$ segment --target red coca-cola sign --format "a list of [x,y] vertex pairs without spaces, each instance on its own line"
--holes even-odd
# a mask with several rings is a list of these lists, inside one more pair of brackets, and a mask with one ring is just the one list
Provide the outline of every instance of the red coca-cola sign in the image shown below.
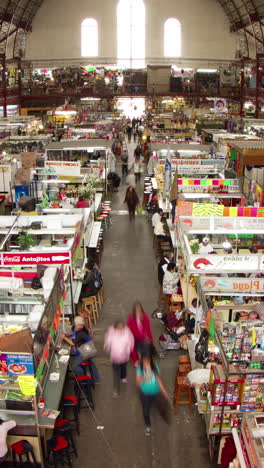
[[31,265],[35,265],[39,264],[46,265],[57,264],[55,265],[62,264],[70,264],[71,261],[69,252],[49,252],[37,253],[34,252],[30,253],[2,253],[2,266]]

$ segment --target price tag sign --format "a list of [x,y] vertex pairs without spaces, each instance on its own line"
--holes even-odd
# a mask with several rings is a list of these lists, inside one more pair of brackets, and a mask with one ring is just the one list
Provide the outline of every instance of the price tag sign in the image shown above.
[[21,391],[23,395],[29,396],[33,396],[36,394],[36,390],[35,385],[34,376],[19,376],[18,379],[19,386]]

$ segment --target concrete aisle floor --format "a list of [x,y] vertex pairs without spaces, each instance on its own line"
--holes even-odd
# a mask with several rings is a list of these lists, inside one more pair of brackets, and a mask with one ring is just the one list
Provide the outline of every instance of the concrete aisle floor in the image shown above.
[[[183,467],[210,468],[210,464],[204,423],[193,407],[193,415],[184,407],[180,408],[177,415],[173,417],[173,424],[168,428],[155,411],[152,412],[153,435],[147,438],[144,434],[144,424],[135,381],[135,369],[129,364],[127,385],[123,384],[120,397],[113,400],[112,391],[112,373],[111,364],[103,349],[103,338],[106,330],[119,316],[126,320],[135,299],[139,299],[149,314],[155,309],[158,293],[157,268],[152,246],[152,229],[145,216],[137,217],[134,222],[129,222],[127,214],[114,214],[113,224],[105,236],[105,245],[102,263],[106,299],[103,312],[95,328],[95,341],[99,351],[95,360],[101,375],[101,383],[95,387],[95,411],[93,417],[89,409],[82,409],[81,414],[81,434],[78,438],[79,459],[74,461],[74,466],[81,468],[115,467],[130,468],[179,468]],[[169,394],[172,398],[173,392],[178,352],[171,351],[160,363],[162,376]],[[111,195],[113,210],[125,210],[123,203],[126,186],[123,182],[119,192]],[[151,323],[156,342],[162,330],[160,323],[152,319]],[[96,426],[104,426],[104,430],[98,430]],[[142,195],[142,187],[137,191]]]

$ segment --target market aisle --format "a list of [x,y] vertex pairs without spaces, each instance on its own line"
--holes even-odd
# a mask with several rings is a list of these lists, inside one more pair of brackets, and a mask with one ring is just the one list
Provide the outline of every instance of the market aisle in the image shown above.
[[[173,419],[173,424],[169,429],[157,414],[153,411],[153,435],[147,439],[144,435],[144,427],[135,379],[135,371],[130,364],[128,372],[128,384],[123,386],[120,397],[114,400],[112,396],[112,378],[111,365],[102,348],[105,330],[119,317],[126,319],[134,300],[139,299],[148,313],[152,312],[156,305],[158,289],[156,274],[156,263],[153,253],[151,228],[144,216],[136,218],[135,222],[130,223],[126,214],[113,216],[113,225],[106,235],[102,266],[104,276],[106,300],[103,313],[95,328],[95,340],[100,352],[95,359],[101,374],[101,383],[95,388],[95,421],[87,408],[81,411],[81,434],[78,439],[79,459],[74,465],[80,468],[116,467],[129,468],[186,468],[194,466],[198,468],[210,468],[205,427],[199,415],[190,415],[189,410],[182,407]],[[165,359],[160,362],[161,371],[169,393],[172,397],[177,360],[176,352],[170,352]],[[112,195],[113,204],[112,208],[116,211],[125,209],[123,202],[126,185],[122,183],[120,192]],[[161,331],[161,325],[156,321],[151,320],[156,341]],[[104,426],[104,430],[98,430],[97,425]]]

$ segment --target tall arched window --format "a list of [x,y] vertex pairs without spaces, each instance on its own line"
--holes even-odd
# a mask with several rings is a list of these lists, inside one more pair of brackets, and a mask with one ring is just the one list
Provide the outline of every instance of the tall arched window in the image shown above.
[[86,18],[86,19],[82,21],[81,28],[81,55],[84,56],[90,57],[94,57],[98,56],[98,25],[97,21],[93,18]]
[[181,55],[181,25],[180,21],[175,18],[170,18],[165,21],[164,28],[164,56],[167,57],[180,57]]
[[143,0],[119,0],[117,8],[117,51],[118,63],[133,68],[137,68],[144,67],[145,63],[145,6]]

